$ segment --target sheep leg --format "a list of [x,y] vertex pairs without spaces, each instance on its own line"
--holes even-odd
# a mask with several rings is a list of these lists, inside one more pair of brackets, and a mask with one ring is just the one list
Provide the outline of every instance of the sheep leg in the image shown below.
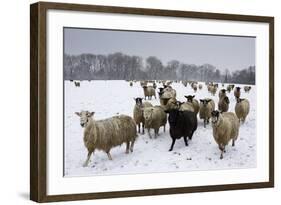
[[184,136],[184,141],[186,146],[188,146],[187,136]]
[[206,119],[204,119],[204,128],[206,128]]
[[109,160],[113,160],[112,159],[111,155],[109,151],[106,152]]
[[142,134],[145,134],[144,125],[144,123],[142,123]]
[[233,138],[232,142],[232,146],[235,146],[235,140]]
[[148,133],[150,140],[152,137],[150,132],[150,128],[148,128]]
[[164,133],[166,129],[165,128],[166,125],[162,126],[164,127]]
[[223,159],[223,151],[221,151],[220,159]]
[[88,153],[85,163],[84,161],[83,167],[87,167],[90,160],[91,154],[95,151],[88,151]]
[[154,129],[155,140],[157,138],[159,131],[159,127],[158,129]]
[[169,150],[170,151],[174,150],[173,149],[173,147],[175,143],[176,139],[175,140],[173,137],[171,146]]
[[140,122],[138,125],[138,133],[140,133]]
[[126,152],[124,153],[128,154],[129,153],[130,141],[127,141],[126,144]]
[[134,138],[131,142],[130,149],[131,152],[133,152],[134,144],[135,140]]

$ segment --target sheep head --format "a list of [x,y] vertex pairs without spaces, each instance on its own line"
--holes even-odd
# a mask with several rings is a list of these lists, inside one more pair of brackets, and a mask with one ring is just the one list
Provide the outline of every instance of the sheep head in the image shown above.
[[210,101],[211,103],[211,99],[200,99],[200,102],[204,105],[202,106],[207,106]]
[[220,115],[221,113],[219,111],[215,110],[211,112],[211,121],[213,125],[219,124],[220,120]]
[[154,108],[152,107],[148,107],[143,109],[143,114],[145,121],[151,121]]
[[76,112],[74,113],[80,117],[80,123],[81,127],[86,127],[90,119],[94,114],[94,112],[84,111],[80,111],[82,112]]
[[195,95],[189,95],[184,97],[187,98],[187,102],[193,102],[193,97],[194,99]]
[[134,98],[134,99],[136,103],[136,105],[141,106],[142,106],[142,102],[143,98],[141,98],[137,97],[139,98]]

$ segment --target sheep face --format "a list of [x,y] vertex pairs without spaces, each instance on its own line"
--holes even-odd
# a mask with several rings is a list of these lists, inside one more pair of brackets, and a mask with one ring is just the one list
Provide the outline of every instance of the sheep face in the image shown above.
[[136,105],[141,106],[142,104],[142,102],[143,98],[134,98],[134,99],[136,103]]
[[184,97],[187,98],[187,102],[191,102],[192,104],[193,100],[193,97],[194,99],[195,95],[189,95]]
[[221,91],[224,95],[226,93],[226,89],[221,89]]
[[94,114],[94,112],[85,111],[84,111],[79,112],[81,113],[77,112],[74,113],[80,117],[80,123],[81,127],[86,127],[90,119]]
[[205,108],[207,106],[210,101],[211,103],[211,99],[200,99],[200,101],[203,105]]
[[242,87],[236,87],[236,90],[239,92],[241,88]]
[[212,111],[211,114],[211,121],[213,125],[215,125],[219,123],[220,119],[220,112],[216,110],[214,111]]
[[153,109],[154,108],[146,108],[143,110],[143,114],[145,121],[148,121],[152,119]]

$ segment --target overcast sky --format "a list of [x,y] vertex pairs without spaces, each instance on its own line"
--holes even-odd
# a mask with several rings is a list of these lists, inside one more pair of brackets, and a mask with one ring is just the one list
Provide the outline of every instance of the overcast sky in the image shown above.
[[108,54],[117,52],[121,52],[128,55],[136,55],[145,58],[149,56],[155,56],[161,60],[164,64],[171,60],[177,60],[183,63],[201,65],[207,63],[212,64],[222,71],[226,68],[232,71],[243,69],[251,65],[255,65],[255,38],[251,37],[216,36],[210,35],[182,34],[160,33],[144,32],[122,31],[88,29],[69,28],[65,28],[64,32],[65,50],[65,54],[77,55],[85,53],[100,54]]

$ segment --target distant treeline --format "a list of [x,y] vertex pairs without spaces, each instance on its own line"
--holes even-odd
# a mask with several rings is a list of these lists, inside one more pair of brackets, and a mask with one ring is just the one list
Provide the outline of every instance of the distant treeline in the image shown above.
[[205,81],[209,82],[211,81],[227,83],[255,84],[255,66],[250,66],[246,68],[232,72],[227,69],[223,71],[219,70],[215,66],[208,64],[201,65],[187,64],[174,60],[169,61],[165,66],[157,57],[151,56],[145,59],[138,56],[130,56],[119,52],[114,54],[104,55],[85,54],[77,55],[64,55],[64,79],[67,80],[184,80]]

